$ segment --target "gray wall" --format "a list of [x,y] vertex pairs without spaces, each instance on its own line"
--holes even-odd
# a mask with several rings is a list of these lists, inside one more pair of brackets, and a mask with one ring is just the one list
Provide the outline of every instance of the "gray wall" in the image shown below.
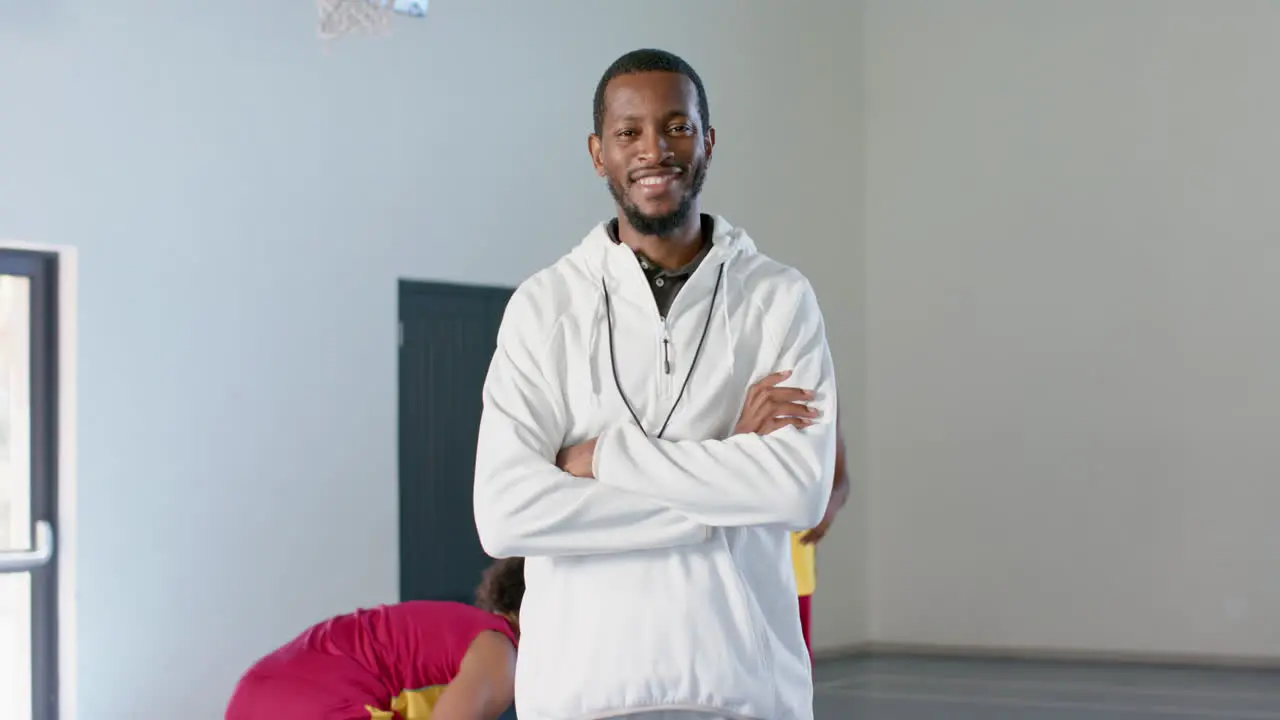
[[1276,229],[1280,127],[1280,96],[1274,91],[1280,60],[1280,4],[1267,0],[1079,0],[1072,2],[872,0],[866,8],[867,105],[868,454],[872,527],[872,637],[884,641],[1280,656],[1280,522],[1280,249]]
[[[762,2],[656,0],[641,4],[568,2],[436,2],[425,22],[398,22],[390,39],[345,41],[326,52],[314,37],[314,2],[161,3],[60,1],[0,4],[0,239],[72,246],[79,251],[79,474],[66,497],[77,509],[68,687],[83,720],[216,716],[235,678],[255,658],[323,616],[396,598],[395,281],[402,277],[513,284],[571,247],[611,206],[585,155],[591,95],[600,71],[625,49],[654,44],[683,53],[705,75],[720,142],[708,186],[708,207],[749,228],[764,248],[811,273],[829,315],[843,389],[856,400],[861,390],[861,145],[859,6],[818,9]],[[824,551],[816,622],[822,646],[863,639],[865,542],[853,511]],[[844,407],[851,434],[861,427],[861,402]]]

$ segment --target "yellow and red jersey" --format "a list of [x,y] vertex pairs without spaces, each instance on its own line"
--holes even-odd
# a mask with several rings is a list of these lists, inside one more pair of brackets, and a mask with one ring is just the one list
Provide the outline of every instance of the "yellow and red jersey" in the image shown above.
[[247,720],[306,716],[319,720],[330,717],[350,717],[367,712],[372,720],[429,720],[435,702],[457,673],[470,645],[482,631],[500,632],[516,645],[518,638],[506,618],[462,603],[415,601],[366,609],[334,617],[312,627],[287,644],[258,661],[241,680],[227,713],[228,720]]

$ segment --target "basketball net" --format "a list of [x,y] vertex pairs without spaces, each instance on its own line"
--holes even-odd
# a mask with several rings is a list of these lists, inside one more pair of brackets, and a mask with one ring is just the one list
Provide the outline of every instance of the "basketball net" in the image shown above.
[[417,17],[425,16],[429,0],[316,0],[318,13],[318,32],[321,39],[327,40],[353,34],[379,35],[389,33],[390,20],[396,13]]

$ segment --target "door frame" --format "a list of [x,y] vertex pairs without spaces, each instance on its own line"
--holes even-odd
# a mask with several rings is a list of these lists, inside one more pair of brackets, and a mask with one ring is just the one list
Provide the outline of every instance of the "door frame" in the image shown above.
[[60,257],[58,252],[0,247],[0,274],[27,277],[30,284],[30,402],[31,414],[30,461],[32,484],[30,498],[33,548],[37,540],[36,523],[47,523],[52,529],[53,555],[42,567],[27,571],[31,578],[32,602],[32,707],[34,720],[56,720],[59,716],[60,697],[59,666],[59,554],[56,540],[60,531],[59,503],[60,399],[59,394],[60,362]]

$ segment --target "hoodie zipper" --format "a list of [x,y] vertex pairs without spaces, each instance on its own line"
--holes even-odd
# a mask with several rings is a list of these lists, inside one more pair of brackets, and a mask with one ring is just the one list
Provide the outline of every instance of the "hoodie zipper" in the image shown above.
[[660,319],[661,327],[659,381],[660,397],[669,398],[672,390],[673,365],[672,356],[672,343],[670,335],[669,319],[663,315]]
[[660,338],[659,342],[658,385],[659,397],[663,399],[671,398],[675,391],[675,378],[674,343],[671,338],[670,327],[670,317],[673,311],[681,301],[682,297],[686,295],[690,285],[699,272],[704,272],[703,267],[718,260],[717,250],[714,246],[703,259],[702,266],[696,269],[685,286],[674,299],[665,316],[659,312],[659,322]]

